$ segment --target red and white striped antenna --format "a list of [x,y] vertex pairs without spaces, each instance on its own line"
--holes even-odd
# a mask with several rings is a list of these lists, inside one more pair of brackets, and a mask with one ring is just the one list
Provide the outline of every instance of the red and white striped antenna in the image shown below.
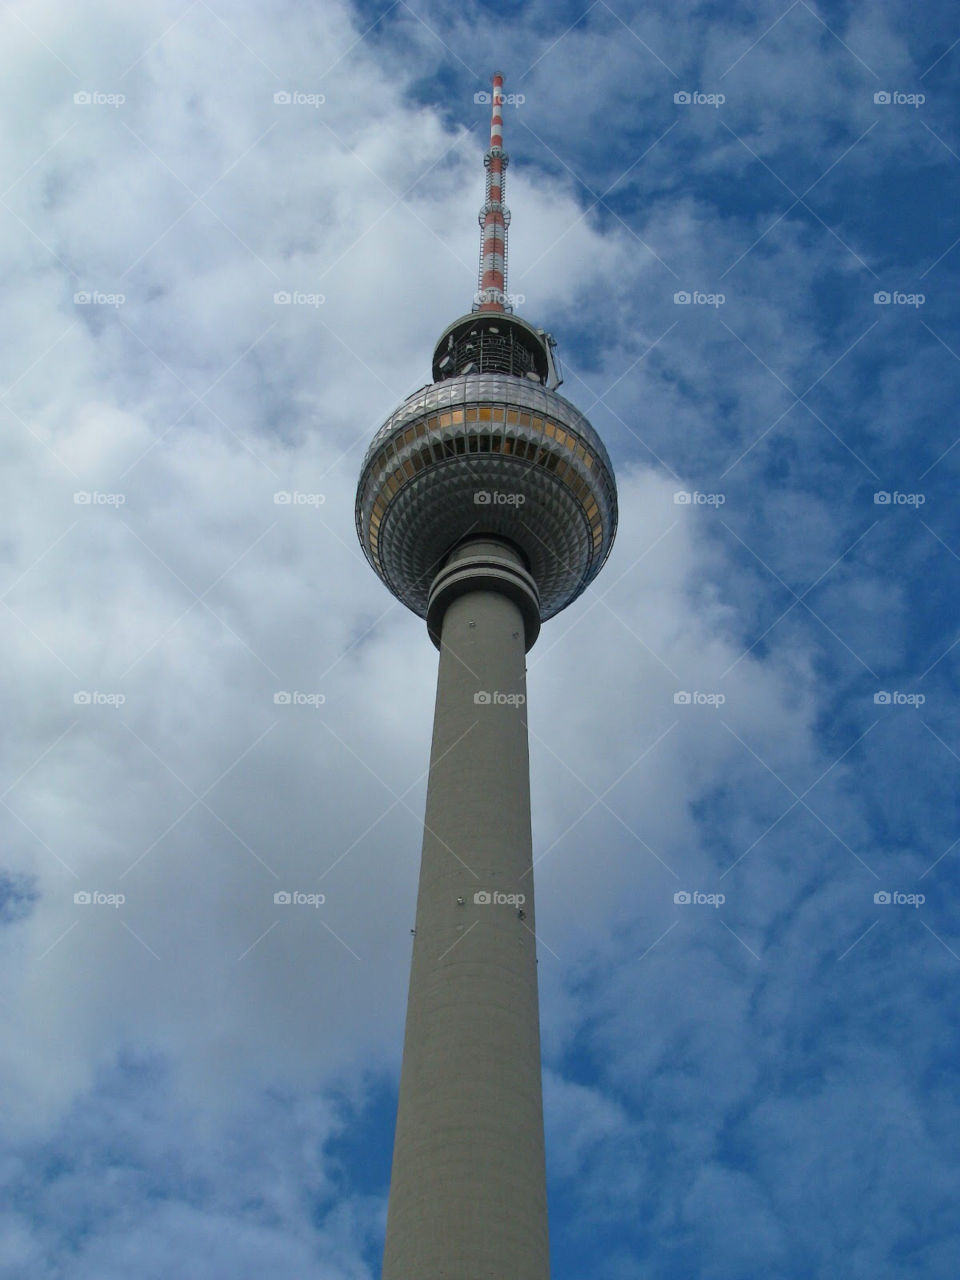
[[492,100],[490,146],[484,157],[486,172],[486,199],[479,216],[481,228],[481,243],[478,291],[473,310],[483,312],[510,312],[506,294],[507,262],[507,231],[510,221],[510,214],[505,204],[505,173],[508,163],[508,157],[503,148],[502,89],[504,76],[497,72],[492,79]]

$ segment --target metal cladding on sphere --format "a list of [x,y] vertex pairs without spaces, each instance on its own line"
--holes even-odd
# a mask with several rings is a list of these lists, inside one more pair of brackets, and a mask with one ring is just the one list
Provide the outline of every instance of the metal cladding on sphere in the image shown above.
[[372,441],[362,468],[356,504],[357,531],[368,559],[387,587],[413,611],[426,618],[430,587],[448,552],[465,538],[493,534],[510,541],[521,553],[539,590],[541,619],[548,619],[573,601],[599,572],[613,544],[617,519],[616,489],[611,464],[600,438],[584,416],[562,396],[527,378],[487,372],[452,377],[415,392],[387,421]]

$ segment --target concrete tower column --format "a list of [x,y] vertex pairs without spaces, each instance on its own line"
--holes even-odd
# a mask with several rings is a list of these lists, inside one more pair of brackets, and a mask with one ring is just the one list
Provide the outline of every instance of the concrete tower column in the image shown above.
[[528,755],[524,654],[539,630],[538,592],[519,555],[503,540],[474,539],[455,549],[434,582],[427,613],[428,627],[440,646],[438,683],[382,1280],[549,1280],[549,1263],[533,888]]

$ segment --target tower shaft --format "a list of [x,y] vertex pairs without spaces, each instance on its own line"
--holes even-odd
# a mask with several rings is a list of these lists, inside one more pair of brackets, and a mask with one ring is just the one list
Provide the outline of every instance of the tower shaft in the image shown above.
[[536,609],[536,590],[517,553],[497,539],[467,542],[451,554],[431,593],[430,615],[439,620],[441,649],[383,1274],[385,1280],[549,1280],[549,1268],[534,913],[524,658]]

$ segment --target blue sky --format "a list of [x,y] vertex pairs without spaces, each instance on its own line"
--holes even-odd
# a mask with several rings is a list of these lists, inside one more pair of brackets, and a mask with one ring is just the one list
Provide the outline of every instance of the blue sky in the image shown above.
[[[567,394],[604,436],[617,470],[622,518],[612,557],[591,590],[544,629],[529,659],[530,732],[553,1278],[954,1277],[960,1265],[957,1073],[958,666],[960,286],[959,22],[947,4],[489,4],[118,3],[44,1],[3,10],[1,401],[6,517],[0,548],[4,704],[0,918],[1,1278],[119,1280],[120,1276],[371,1280],[379,1273],[436,665],[422,622],[393,602],[363,561],[353,530],[353,488],[367,441],[391,409],[428,379],[432,343],[475,291],[486,109],[473,102],[495,68],[524,100],[506,113],[511,293],[558,338]],[[319,907],[275,906],[275,891],[325,895]]]

